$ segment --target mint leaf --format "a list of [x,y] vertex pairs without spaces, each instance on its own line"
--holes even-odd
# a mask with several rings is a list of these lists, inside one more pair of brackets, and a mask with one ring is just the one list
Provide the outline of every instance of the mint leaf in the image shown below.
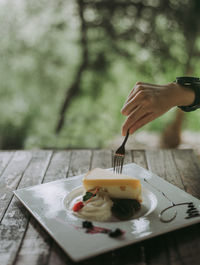
[[[93,193],[91,192],[86,192],[86,193],[83,197],[83,201],[87,201],[88,200],[92,197],[93,197]],[[94,196],[96,196],[95,194]]]

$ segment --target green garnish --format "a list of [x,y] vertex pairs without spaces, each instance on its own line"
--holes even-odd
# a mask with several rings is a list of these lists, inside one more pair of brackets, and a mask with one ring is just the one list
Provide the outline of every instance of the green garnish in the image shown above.
[[86,193],[83,197],[83,201],[87,201],[88,200],[94,196],[96,196],[96,193],[95,195],[91,192],[86,192]]
[[112,209],[111,209],[114,216],[121,220],[125,220],[131,218],[140,208],[141,207],[139,202],[137,200],[129,199],[111,199],[113,200],[113,204]]

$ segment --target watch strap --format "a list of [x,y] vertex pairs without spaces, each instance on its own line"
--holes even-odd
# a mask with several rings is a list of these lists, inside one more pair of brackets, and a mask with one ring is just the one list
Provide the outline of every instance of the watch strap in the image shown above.
[[181,109],[186,112],[194,111],[195,110],[199,108],[200,108],[200,78],[194,77],[177,77],[175,82],[181,85],[189,88],[193,90],[195,94],[195,98],[193,103],[191,105],[187,106],[177,106]]

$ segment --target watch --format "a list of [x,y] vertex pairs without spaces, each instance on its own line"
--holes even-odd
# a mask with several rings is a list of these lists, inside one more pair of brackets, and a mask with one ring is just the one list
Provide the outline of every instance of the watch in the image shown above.
[[175,82],[183,86],[188,87],[188,88],[193,90],[195,94],[195,98],[193,103],[191,105],[187,106],[177,106],[181,109],[186,112],[188,112],[196,110],[196,109],[200,108],[200,78],[194,77],[190,77],[184,76],[186,77],[176,77],[176,78]]

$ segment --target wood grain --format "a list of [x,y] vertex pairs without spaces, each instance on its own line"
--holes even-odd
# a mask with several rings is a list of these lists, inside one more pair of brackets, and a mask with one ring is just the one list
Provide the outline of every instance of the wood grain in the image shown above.
[[13,196],[12,191],[16,189],[22,177],[24,172],[30,161],[32,156],[31,152],[27,151],[16,151],[11,161],[1,176],[0,187],[0,199],[1,197],[0,204],[0,221],[1,221],[10,202]]
[[13,156],[14,154],[14,152],[10,151],[11,152],[7,151],[1,151],[0,154],[0,178],[1,180],[1,176],[6,167]]
[[70,151],[55,151],[51,159],[51,162],[45,175],[44,180],[43,182],[45,183],[56,180],[64,178],[66,178],[68,175],[70,163],[72,152]]
[[[14,197],[11,202],[3,218],[0,229],[1,246],[0,251],[0,260],[5,265],[9,264],[13,264],[16,260],[17,255],[26,231],[29,219],[29,214],[18,200]],[[20,157],[17,153],[17,157],[21,163],[23,164],[19,167],[14,158],[11,168],[16,167],[16,170],[13,170],[13,172],[17,172],[19,175],[19,168],[24,170],[24,167],[28,165],[19,184],[19,188],[23,188],[29,186],[38,184],[42,181],[52,153],[51,151],[37,151],[30,153],[24,152],[20,152]],[[13,196],[10,190],[10,198]],[[8,168],[10,173],[11,169]],[[27,161],[30,161],[29,165]]]
[[91,167],[92,151],[88,150],[76,150],[72,152],[70,165],[68,175],[68,177],[76,176],[87,172]]
[[180,174],[175,163],[173,155],[171,150],[158,150],[154,151],[146,151],[147,161],[149,169],[156,174],[169,182],[174,185],[180,187],[178,188],[184,189],[184,187],[181,179]]
[[185,190],[192,195],[198,198],[200,198],[200,163],[193,151],[194,150],[184,150],[184,152],[181,152],[181,150],[173,150],[172,155],[173,153],[173,159],[178,169],[181,180],[183,184]]
[[143,150],[135,150],[133,151],[132,152],[133,162],[146,169],[148,169],[148,167],[146,159],[145,151]]
[[124,165],[131,163],[132,163],[133,159],[132,158],[132,152],[130,151],[126,151],[124,162]]
[[91,164],[91,168],[98,168],[96,167],[105,168],[111,168],[112,166],[112,152],[109,150],[94,150],[93,152]]

